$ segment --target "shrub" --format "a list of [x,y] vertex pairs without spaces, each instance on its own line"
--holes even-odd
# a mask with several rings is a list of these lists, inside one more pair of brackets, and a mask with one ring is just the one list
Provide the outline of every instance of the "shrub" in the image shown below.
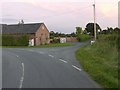
[[52,41],[52,43],[60,43],[60,39],[55,39],[55,37]]
[[29,42],[27,41],[29,41],[29,37],[26,35],[18,35],[20,36],[14,35],[2,35],[2,46],[28,46]]
[[83,42],[83,41],[87,41],[87,40],[91,39],[91,36],[86,34],[82,34],[78,37],[78,41]]

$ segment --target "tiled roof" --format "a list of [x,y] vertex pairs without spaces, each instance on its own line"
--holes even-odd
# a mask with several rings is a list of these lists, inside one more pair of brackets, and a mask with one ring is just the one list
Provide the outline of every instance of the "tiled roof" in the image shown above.
[[5,34],[26,34],[29,33],[27,34],[31,33],[35,33],[38,29],[43,23],[32,23],[30,24],[20,24],[10,25],[2,24],[2,33]]

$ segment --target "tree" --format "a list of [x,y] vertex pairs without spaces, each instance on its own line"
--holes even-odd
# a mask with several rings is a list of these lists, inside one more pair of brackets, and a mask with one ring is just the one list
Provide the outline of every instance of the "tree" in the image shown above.
[[59,37],[59,32],[56,32],[55,35],[55,37]]
[[111,27],[107,27],[108,32],[111,33],[115,30]]
[[[90,33],[90,35],[94,36],[94,23],[88,23],[86,26],[85,30],[89,33]],[[97,35],[99,32],[98,31],[102,32],[101,31],[101,30],[100,26],[96,23],[96,31]]]
[[78,37],[81,33],[82,35],[82,28],[80,27],[76,27],[76,34]]
[[75,37],[76,37],[76,35],[73,31],[70,35],[70,36]]
[[87,30],[85,30],[84,29],[83,34],[87,34]]
[[120,28],[116,27],[115,29],[114,27],[114,32],[117,32],[117,34],[120,30]]
[[55,36],[55,32],[54,31],[50,31],[50,39],[53,39]]
[[78,40],[80,41],[80,36],[82,33],[82,28],[80,27],[76,27],[76,35]]

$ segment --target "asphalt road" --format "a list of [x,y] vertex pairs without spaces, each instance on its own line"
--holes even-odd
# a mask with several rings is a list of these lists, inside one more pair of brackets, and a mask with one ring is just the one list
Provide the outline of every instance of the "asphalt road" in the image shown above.
[[2,48],[0,48],[0,89],[2,89]]
[[75,43],[74,46],[67,47],[49,48],[3,48],[2,51],[2,87],[5,88],[99,88],[100,86],[90,78],[88,74],[86,74],[79,63],[75,58],[75,51],[82,46],[88,44],[88,42],[84,43]]

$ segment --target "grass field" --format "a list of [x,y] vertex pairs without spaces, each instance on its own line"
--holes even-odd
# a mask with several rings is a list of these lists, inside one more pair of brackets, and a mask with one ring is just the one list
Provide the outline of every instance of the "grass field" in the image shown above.
[[109,88],[117,88],[118,86],[118,51],[117,46],[118,48],[117,43],[117,36],[116,34],[110,35],[103,35],[99,36],[99,39],[92,45],[86,46],[82,48],[79,49],[76,53],[76,57],[79,61],[81,65],[82,65],[84,69],[93,79],[94,80],[100,84],[102,86],[100,87]]
[[43,45],[37,46],[3,46],[3,48],[46,48],[55,47],[59,47],[72,46],[74,44],[70,43],[56,43],[54,44]]

